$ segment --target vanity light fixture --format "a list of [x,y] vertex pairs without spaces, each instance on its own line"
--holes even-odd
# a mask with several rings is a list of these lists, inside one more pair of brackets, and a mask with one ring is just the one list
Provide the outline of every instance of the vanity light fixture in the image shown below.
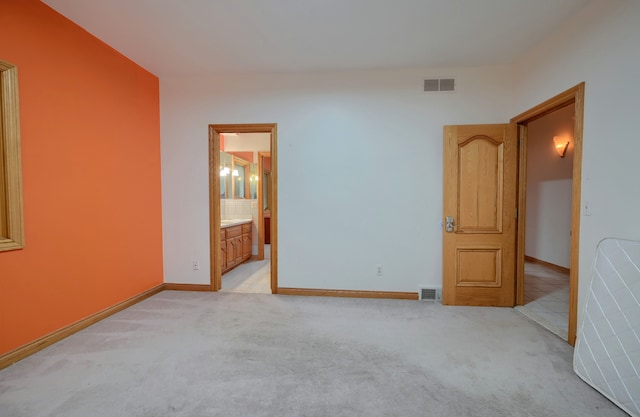
[[554,146],[557,152],[560,156],[562,158],[564,157],[567,150],[569,144],[569,140],[563,137],[559,136],[554,136],[553,138]]

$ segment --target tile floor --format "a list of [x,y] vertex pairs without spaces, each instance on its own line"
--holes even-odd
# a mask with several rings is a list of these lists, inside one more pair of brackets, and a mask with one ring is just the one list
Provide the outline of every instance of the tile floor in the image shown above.
[[262,261],[250,260],[235,268],[222,276],[222,291],[231,292],[252,293],[271,294],[270,283],[270,260],[266,259]]
[[557,271],[539,264],[525,262],[525,292],[524,299],[525,305],[516,307],[520,312],[565,340],[567,340],[568,326],[569,294],[569,274]]

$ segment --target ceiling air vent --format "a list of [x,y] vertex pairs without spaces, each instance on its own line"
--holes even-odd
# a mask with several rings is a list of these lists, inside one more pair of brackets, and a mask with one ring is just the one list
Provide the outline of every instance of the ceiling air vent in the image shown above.
[[424,92],[455,92],[455,78],[434,78],[432,79],[424,79]]

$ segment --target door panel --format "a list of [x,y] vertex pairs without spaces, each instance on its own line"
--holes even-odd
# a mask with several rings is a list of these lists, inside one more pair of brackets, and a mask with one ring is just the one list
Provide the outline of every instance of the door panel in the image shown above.
[[458,269],[456,277],[456,285],[459,287],[500,287],[502,279],[501,272],[502,257],[500,248],[487,248],[483,249],[475,247],[467,248],[459,248],[457,250],[457,264]]
[[517,149],[516,138],[508,124],[487,125],[444,126],[444,151],[443,216],[452,217],[453,225],[449,232],[444,227],[443,236],[443,303],[453,305],[514,306],[516,229],[515,225]]
[[501,214],[502,188],[501,183],[502,176],[503,144],[496,142],[488,136],[473,136],[464,143],[460,144],[458,149],[460,165],[458,184],[459,205],[458,212],[458,221],[459,231],[469,233],[480,233],[501,232]]

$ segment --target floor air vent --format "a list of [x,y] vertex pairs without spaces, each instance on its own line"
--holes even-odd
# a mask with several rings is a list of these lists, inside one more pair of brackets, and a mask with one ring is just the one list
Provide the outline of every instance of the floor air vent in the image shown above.
[[442,295],[441,288],[435,287],[420,287],[418,292],[419,296],[419,300],[428,301],[441,301]]
[[455,78],[435,78],[433,79],[424,79],[424,92],[455,92]]

